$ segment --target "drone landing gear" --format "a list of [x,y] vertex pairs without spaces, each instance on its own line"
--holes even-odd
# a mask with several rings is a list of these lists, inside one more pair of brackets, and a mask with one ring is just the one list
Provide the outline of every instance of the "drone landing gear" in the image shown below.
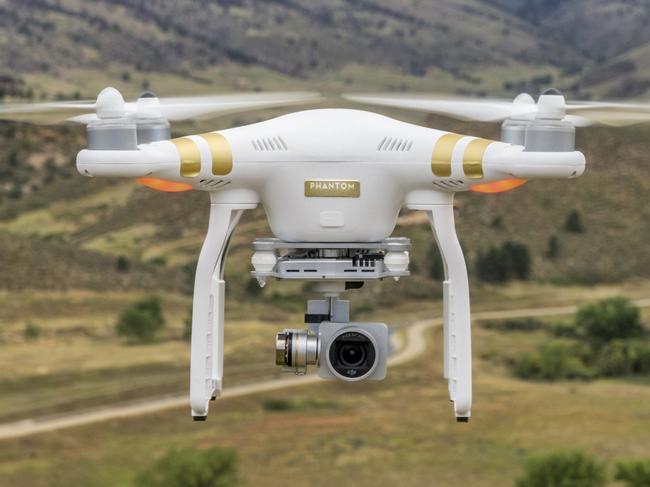
[[209,402],[219,396],[222,388],[223,364],[224,308],[225,283],[223,279],[223,266],[230,238],[243,210],[255,208],[256,204],[229,204],[211,203],[208,232],[200,253],[196,272],[194,290],[192,320],[190,391],[190,403],[193,419],[199,421],[205,420]]
[[426,211],[436,241],[442,257],[445,274],[443,285],[443,331],[444,361],[443,376],[447,379],[450,398],[454,405],[454,411],[458,422],[468,422],[471,415],[472,395],[472,371],[470,307],[468,278],[465,260],[455,229],[454,218],[453,195],[449,195],[449,201],[444,204],[428,205],[408,205],[412,209]]

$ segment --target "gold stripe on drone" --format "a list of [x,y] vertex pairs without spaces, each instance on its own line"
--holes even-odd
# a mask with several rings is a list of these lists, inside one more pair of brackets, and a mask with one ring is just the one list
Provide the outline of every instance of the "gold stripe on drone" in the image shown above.
[[[232,153],[230,145],[225,137],[218,133],[212,132],[199,135],[207,144],[211,155],[211,169],[213,175],[226,175],[230,173],[233,165],[232,160]],[[187,137],[176,138],[170,141],[175,145],[180,157],[180,176],[190,178],[199,176],[201,167],[201,157],[200,150],[195,141]]]
[[175,145],[180,157],[180,176],[190,178],[199,176],[201,167],[201,156],[199,148],[193,140],[187,137],[183,137],[179,138],[173,139],[170,141]]
[[233,165],[232,156],[232,151],[229,143],[225,137],[221,134],[216,132],[211,132],[200,135],[207,143],[211,152],[212,162],[212,175],[226,175],[230,173]]
[[[466,137],[463,135],[452,133],[448,133],[441,136],[436,142],[432,153],[431,164],[431,168],[434,175],[438,177],[450,177],[452,173],[451,163],[455,147],[461,139]],[[469,142],[464,151],[463,156],[463,172],[468,178],[475,179],[479,179],[483,177],[483,158],[488,146],[494,142],[490,140],[478,138]]]

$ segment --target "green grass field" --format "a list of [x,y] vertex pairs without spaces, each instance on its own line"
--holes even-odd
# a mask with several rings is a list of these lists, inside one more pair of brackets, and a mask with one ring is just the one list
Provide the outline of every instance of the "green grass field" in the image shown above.
[[[506,332],[491,330],[476,322],[474,328],[475,406],[470,424],[455,424],[441,373],[440,329],[429,335],[428,353],[407,364],[391,369],[385,382],[354,385],[326,382],[311,386],[214,402],[208,423],[193,423],[184,408],[141,417],[120,420],[0,442],[0,486],[134,485],[136,474],[173,446],[206,447],[216,445],[233,447],[239,452],[242,475],[249,485],[332,485],[447,485],[454,483],[470,486],[511,485],[528,454],[564,447],[580,447],[611,460],[650,455],[650,419],[647,408],[650,395],[647,380],[607,380],[547,383],[517,381],[503,363],[549,339],[545,332]],[[188,343],[179,339],[188,301],[182,296],[162,295],[169,328],[156,344],[135,346],[125,344],[113,335],[111,315],[138,296],[83,293],[45,295],[40,307],[33,298],[5,292],[0,298],[11,324],[4,330],[0,366],[0,419],[4,421],[89,409],[146,398],[186,393],[188,370]],[[228,311],[226,358],[226,386],[280,376],[273,364],[272,337],[280,328],[299,324],[299,312],[275,311],[275,320],[243,319],[240,303]],[[497,310],[581,303],[618,293],[638,298],[650,294],[650,283],[641,282],[625,286],[567,287],[521,284],[476,289],[474,310]],[[397,307],[363,312],[357,319],[382,319],[395,326],[440,314],[439,303],[411,301]],[[44,336],[32,342],[20,339],[21,323],[29,317],[42,325]],[[302,406],[280,412],[268,411],[263,405],[269,400],[285,399]],[[73,323],[93,323],[82,329]]]
[[[625,380],[544,384],[518,381],[480,359],[475,362],[475,407],[470,424],[458,424],[453,420],[445,384],[440,377],[440,330],[430,337],[429,352],[412,363],[392,369],[386,382],[354,385],[326,382],[313,386],[216,402],[207,423],[192,423],[184,409],[124,420],[114,421],[0,443],[0,483],[8,486],[133,485],[135,474],[174,446],[208,447],[214,445],[233,447],[239,452],[241,471],[249,485],[343,485],[412,486],[456,484],[470,486],[512,485],[512,479],[520,473],[526,455],[558,448],[579,447],[610,460],[649,455],[650,421],[647,409],[650,393],[647,385]],[[262,406],[267,399],[297,398],[328,406],[271,413]],[[478,328],[475,336],[479,355],[483,342],[495,333]],[[521,338],[515,334],[502,340],[504,346],[517,347]]]

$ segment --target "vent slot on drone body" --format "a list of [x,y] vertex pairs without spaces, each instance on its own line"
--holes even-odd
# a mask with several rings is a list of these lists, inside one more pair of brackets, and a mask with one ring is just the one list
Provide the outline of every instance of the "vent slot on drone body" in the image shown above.
[[256,151],[265,152],[288,151],[288,146],[284,140],[279,136],[275,136],[273,137],[269,137],[254,139],[250,142]]
[[448,191],[452,191],[460,189],[464,189],[466,186],[464,182],[459,180],[455,180],[449,179],[450,180],[438,181],[434,181],[433,184],[437,188]]
[[401,138],[395,137],[385,136],[381,141],[377,147],[377,151],[385,151],[404,152],[408,152],[412,147],[413,141]]
[[204,189],[211,190],[219,189],[231,183],[230,181],[222,179],[211,178],[207,179],[201,179],[199,182],[199,186]]

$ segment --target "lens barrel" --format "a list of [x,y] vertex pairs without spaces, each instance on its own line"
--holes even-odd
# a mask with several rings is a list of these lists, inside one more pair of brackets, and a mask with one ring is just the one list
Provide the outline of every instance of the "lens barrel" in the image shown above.
[[297,330],[287,329],[276,335],[276,364],[282,366],[286,369],[293,369],[296,374],[304,374],[308,365],[316,365],[318,361],[319,343],[318,335],[308,330]]

